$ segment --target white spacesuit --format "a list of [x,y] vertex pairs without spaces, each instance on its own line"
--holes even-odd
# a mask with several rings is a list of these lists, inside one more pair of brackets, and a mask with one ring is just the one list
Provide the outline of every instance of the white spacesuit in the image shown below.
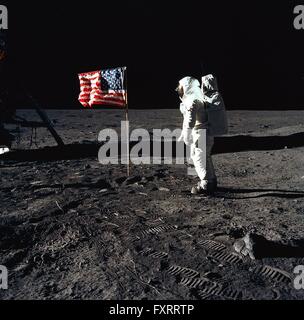
[[[220,95],[218,92],[216,80],[211,74],[202,78],[202,88],[200,88],[200,84],[197,79],[190,77],[186,77],[181,80],[177,89],[181,100],[180,110],[184,117],[182,134],[178,141],[184,141],[186,145],[190,146],[191,150],[191,158],[200,181],[198,185],[192,188],[191,193],[195,194],[204,193],[213,193],[217,186],[217,181],[211,156],[211,152],[214,144],[214,136],[226,133],[227,129],[227,119],[223,116],[223,112],[211,113],[211,117],[217,120],[212,119],[212,125],[210,119],[209,109],[218,111],[224,109],[224,104]],[[206,135],[206,146],[202,141]],[[216,123],[219,118],[221,120]]]

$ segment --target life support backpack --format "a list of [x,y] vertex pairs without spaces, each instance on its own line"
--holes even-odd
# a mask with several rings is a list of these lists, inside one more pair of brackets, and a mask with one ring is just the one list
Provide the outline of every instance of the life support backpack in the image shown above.
[[208,134],[212,136],[219,136],[224,135],[228,133],[228,122],[226,110],[224,102],[222,97],[218,90],[216,79],[213,75],[209,75],[202,78],[202,84],[201,89],[203,93],[204,97],[204,102],[206,107],[208,118],[209,127],[208,128]]

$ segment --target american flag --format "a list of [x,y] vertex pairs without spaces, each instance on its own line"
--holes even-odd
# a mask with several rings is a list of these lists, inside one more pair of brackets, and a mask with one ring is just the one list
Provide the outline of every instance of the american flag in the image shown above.
[[126,91],[124,88],[124,73],[126,70],[125,66],[122,68],[106,69],[104,70],[79,74],[80,86],[81,91],[79,96],[79,100],[81,104],[85,107],[91,107],[94,105],[108,105],[122,107],[126,106]]

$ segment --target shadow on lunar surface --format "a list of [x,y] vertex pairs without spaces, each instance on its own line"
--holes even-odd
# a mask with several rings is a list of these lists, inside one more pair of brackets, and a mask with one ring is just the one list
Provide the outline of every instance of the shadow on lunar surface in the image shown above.
[[273,241],[270,241],[260,235],[255,234],[251,235],[251,239],[256,259],[271,258],[304,258],[304,239],[297,240],[290,244],[285,244]]
[[258,137],[241,135],[228,137],[215,137],[215,145],[213,151],[214,154],[230,153],[235,152],[250,151],[254,151],[279,150],[287,148],[296,148],[304,146],[304,133],[298,133],[285,136],[264,136]]
[[[213,150],[213,154],[233,153],[246,151],[279,150],[287,148],[293,148],[304,147],[304,133],[298,133],[287,136],[274,136],[258,137],[239,135],[240,136],[220,137],[215,137],[215,145]],[[0,155],[0,160],[29,161],[50,161],[67,160],[89,158],[97,158],[98,152],[102,144],[93,141],[88,143],[79,143],[53,147],[46,147],[41,149],[27,150],[16,150],[1,156]],[[172,153],[173,159],[176,155],[176,141],[172,141]],[[153,137],[151,137],[150,148],[150,154],[153,155]],[[132,148],[139,142],[130,142],[130,148]],[[162,154],[164,154],[164,144],[162,141]]]
[[[231,188],[219,187],[217,190],[219,193],[215,194],[216,197],[219,197],[227,199],[240,199],[238,200],[245,199],[250,199],[266,197],[273,197],[291,199],[304,198],[304,191],[290,190],[285,190],[263,189],[239,189]],[[252,193],[258,193],[258,194],[239,197],[234,196],[234,194],[249,194]],[[222,194],[221,193],[224,193],[224,195]],[[228,195],[231,194],[231,196]]]

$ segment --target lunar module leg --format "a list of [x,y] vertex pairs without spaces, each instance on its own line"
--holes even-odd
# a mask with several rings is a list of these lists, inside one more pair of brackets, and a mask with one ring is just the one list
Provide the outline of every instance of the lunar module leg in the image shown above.
[[27,94],[30,99],[34,104],[35,105],[35,109],[37,113],[41,119],[52,135],[59,146],[64,146],[64,142],[63,141],[55,129],[52,122],[51,121],[44,110],[41,109],[35,99],[29,94]]
[[36,106],[36,111],[54,138],[59,146],[64,146],[64,142],[63,141],[56,131],[52,123],[48,117],[45,111],[37,107]]

